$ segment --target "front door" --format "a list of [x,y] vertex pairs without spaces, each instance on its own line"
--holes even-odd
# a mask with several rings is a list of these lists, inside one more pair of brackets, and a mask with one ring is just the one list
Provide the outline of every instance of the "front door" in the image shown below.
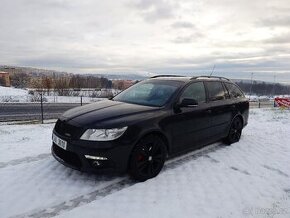
[[172,151],[176,152],[184,150],[191,148],[196,148],[200,146],[206,140],[210,124],[210,120],[208,111],[210,106],[206,102],[206,94],[203,82],[193,82],[186,87],[183,91],[178,99],[177,105],[182,102],[183,99],[194,99],[199,105],[192,107],[178,107],[174,109],[174,113],[171,118],[172,128],[171,126],[172,142]]

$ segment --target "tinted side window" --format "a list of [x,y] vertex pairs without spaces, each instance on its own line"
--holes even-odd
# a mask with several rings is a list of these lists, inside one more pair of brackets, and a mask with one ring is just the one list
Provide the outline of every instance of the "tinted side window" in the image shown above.
[[226,94],[223,86],[221,82],[206,82],[208,92],[209,96],[209,100],[214,101],[218,100],[222,100],[226,98]]
[[225,83],[225,85],[229,92],[230,97],[233,98],[239,98],[244,97],[243,93],[242,92],[236,85],[228,83]]
[[197,101],[198,103],[205,102],[206,100],[205,90],[203,82],[197,82],[189,85],[183,92],[180,98],[180,102],[181,101],[185,98],[193,99]]

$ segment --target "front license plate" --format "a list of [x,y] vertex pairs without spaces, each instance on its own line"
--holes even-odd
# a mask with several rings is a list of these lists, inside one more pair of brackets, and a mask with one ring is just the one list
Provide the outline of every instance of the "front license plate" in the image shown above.
[[68,143],[64,140],[60,138],[54,134],[52,134],[52,141],[57,145],[65,150],[66,150],[67,144]]

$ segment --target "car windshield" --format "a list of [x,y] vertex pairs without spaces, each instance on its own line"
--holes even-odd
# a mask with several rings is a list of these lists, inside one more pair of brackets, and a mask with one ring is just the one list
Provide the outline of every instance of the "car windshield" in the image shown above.
[[151,106],[159,107],[164,105],[170,98],[177,89],[178,88],[178,84],[174,83],[169,83],[163,84],[165,83],[154,81],[150,82],[142,82],[135,85],[122,92],[113,98],[113,100],[118,101],[129,103]]

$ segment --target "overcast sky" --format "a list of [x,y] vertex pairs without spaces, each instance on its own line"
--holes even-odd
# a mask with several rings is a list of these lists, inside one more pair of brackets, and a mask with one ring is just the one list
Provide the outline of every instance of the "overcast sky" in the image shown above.
[[154,0],[107,0],[103,1],[95,0],[1,0],[0,21],[0,64],[35,67],[60,70],[79,73],[132,72],[195,74],[210,73],[214,65],[216,66],[215,74],[227,76],[231,78],[250,78],[252,71],[255,79],[274,81],[275,72],[277,82],[290,82],[290,0],[184,0],[180,1]]

